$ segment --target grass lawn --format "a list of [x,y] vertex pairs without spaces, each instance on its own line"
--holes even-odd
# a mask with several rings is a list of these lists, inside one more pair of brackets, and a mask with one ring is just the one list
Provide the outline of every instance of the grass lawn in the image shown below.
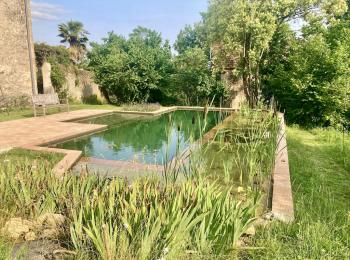
[[0,156],[0,163],[11,163],[13,164],[30,163],[30,165],[40,165],[44,164],[50,168],[52,168],[65,156],[62,154],[45,152],[31,151],[19,148],[15,148],[7,152],[1,153]]
[[[32,108],[26,108],[28,109],[10,111],[9,115],[5,112],[1,112],[0,115],[0,122],[12,120],[19,119],[29,118],[34,116]],[[113,105],[106,104],[102,105],[98,105],[78,104],[73,104],[69,106],[71,111],[75,110],[86,109],[108,109],[112,110],[119,109],[121,108]],[[52,109],[48,109],[47,114],[52,114],[56,113],[61,112],[58,108],[50,108]],[[40,110],[37,111],[41,112]]]
[[247,258],[258,259],[350,259],[350,139],[349,135],[345,135],[344,152],[343,147],[342,133],[318,129],[307,131],[296,128],[288,128],[288,141],[289,155],[296,219],[294,223],[289,225],[273,224],[271,228],[258,231],[253,246],[257,248],[247,253]]

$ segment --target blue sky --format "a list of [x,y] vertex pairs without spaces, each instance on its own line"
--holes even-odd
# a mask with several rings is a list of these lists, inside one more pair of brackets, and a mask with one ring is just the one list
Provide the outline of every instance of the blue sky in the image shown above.
[[179,31],[187,24],[192,24],[200,20],[200,12],[205,11],[207,7],[207,0],[32,0],[31,3],[33,23],[33,33],[35,42],[44,42],[54,45],[58,45],[59,41],[57,29],[58,24],[72,19],[82,21],[90,34],[91,41],[99,41],[110,31],[127,36],[135,27],[139,25],[156,30],[162,34],[163,38],[168,39],[173,43],[175,40]]

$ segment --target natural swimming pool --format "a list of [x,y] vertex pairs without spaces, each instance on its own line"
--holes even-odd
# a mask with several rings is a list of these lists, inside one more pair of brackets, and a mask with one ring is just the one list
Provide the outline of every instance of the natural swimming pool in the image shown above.
[[84,157],[91,157],[100,159],[130,161],[149,164],[163,164],[168,162],[187,148],[193,141],[197,140],[206,132],[215,126],[224,117],[223,113],[210,111],[205,116],[204,112],[194,111],[183,111],[179,110],[158,116],[142,116],[128,115],[115,113],[110,115],[79,121],[80,123],[101,124],[108,125],[108,129],[88,136],[84,136],[54,145],[58,148],[76,150],[82,150]]

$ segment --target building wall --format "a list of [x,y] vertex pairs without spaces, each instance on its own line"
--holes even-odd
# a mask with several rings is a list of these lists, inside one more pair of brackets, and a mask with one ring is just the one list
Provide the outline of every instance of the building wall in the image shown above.
[[[29,51],[32,51],[33,62],[33,66],[35,66],[34,57],[34,48],[32,39],[31,20],[29,5],[27,7],[28,18],[26,21],[26,4],[25,0],[0,0],[0,87],[2,90],[4,95],[11,96],[20,96],[24,95],[28,96],[32,95],[32,88],[31,69],[29,59]],[[30,43],[28,48],[27,20],[28,22]],[[34,78],[34,83],[36,86],[36,75]],[[35,74],[35,68],[33,70]]]
[[99,86],[94,82],[92,73],[88,71],[82,70],[77,70],[79,71],[71,72],[67,72],[66,75],[66,83],[64,87],[64,88],[68,90],[69,97],[77,101],[83,101],[83,99],[89,97],[93,95],[96,95],[97,99],[102,102],[105,102],[105,99],[99,88]]

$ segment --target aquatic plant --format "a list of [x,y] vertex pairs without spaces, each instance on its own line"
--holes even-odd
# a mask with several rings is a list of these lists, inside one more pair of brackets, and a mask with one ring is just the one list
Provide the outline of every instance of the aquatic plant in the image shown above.
[[69,220],[69,228],[61,235],[63,244],[81,254],[104,259],[128,258],[149,259],[166,256],[170,258],[191,253],[199,256],[203,254],[222,254],[235,248],[238,240],[252,222],[255,216],[255,205],[253,201],[241,202],[234,197],[229,190],[222,190],[218,184],[201,181],[193,181],[189,180],[177,185],[172,184],[164,185],[157,180],[140,180],[130,184],[123,180],[115,179],[102,179],[92,176],[77,176],[67,175],[61,179],[57,179],[46,167],[33,168],[25,164],[16,165],[11,164],[0,166],[0,195],[2,199],[0,209],[4,219],[14,216],[21,216],[29,219],[33,219],[42,214],[47,212],[64,214]]

